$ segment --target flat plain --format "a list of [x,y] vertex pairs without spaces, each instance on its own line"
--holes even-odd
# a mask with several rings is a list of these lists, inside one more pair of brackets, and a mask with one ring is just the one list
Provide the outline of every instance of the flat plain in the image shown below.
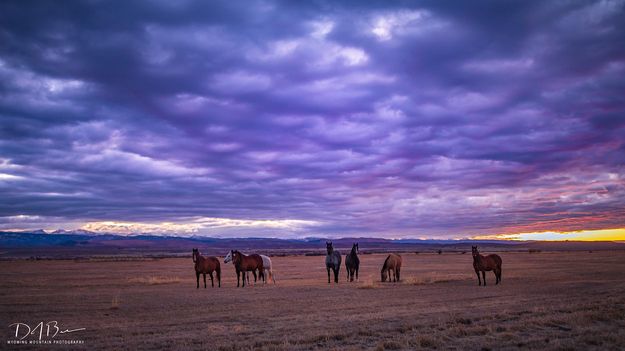
[[[3,331],[1,349],[75,349],[156,350],[160,349],[219,350],[259,349],[264,350],[368,349],[376,350],[425,349],[485,350],[514,349],[552,349],[556,350],[625,349],[625,251],[500,253],[503,259],[503,283],[495,286],[492,272],[487,273],[488,286],[478,286],[470,253],[428,254],[403,253],[402,283],[380,283],[380,270],[385,254],[360,255],[361,265],[358,282],[347,283],[343,265],[339,284],[328,284],[323,256],[290,256],[273,258],[277,283],[237,288],[233,265],[222,263],[222,288],[206,288],[196,289],[192,257],[184,258],[127,260],[119,259],[12,261],[0,261],[0,320]],[[34,325],[41,321],[57,321],[62,328],[87,328],[61,337],[84,340],[84,345],[17,346],[6,344],[14,332],[8,325],[18,322]]]

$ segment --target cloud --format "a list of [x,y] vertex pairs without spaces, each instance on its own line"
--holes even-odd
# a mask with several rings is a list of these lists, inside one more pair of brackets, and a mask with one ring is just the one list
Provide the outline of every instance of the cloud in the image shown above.
[[[258,233],[287,237],[305,235],[415,237],[456,237],[625,227],[625,187],[625,47],[625,4],[621,1],[548,3],[480,1],[464,4],[427,1],[418,3],[253,1],[243,6],[233,2],[127,3],[84,2],[58,6],[7,1],[0,4],[0,174],[0,225],[4,228],[77,227],[97,223],[121,223],[132,230],[228,235]],[[196,220],[202,218],[228,219],[249,225],[226,227]],[[295,226],[261,226],[257,223],[301,223]]]
[[288,232],[300,232],[303,227],[318,225],[315,221],[297,220],[246,220],[223,218],[216,218],[200,217],[178,222],[161,222],[157,223],[127,222],[106,221],[100,222],[88,222],[80,228],[98,233],[107,233],[132,234],[147,233],[165,235],[202,235],[210,234],[224,236],[225,233],[232,233],[239,236],[244,235],[253,236],[254,231],[270,229],[271,230],[282,230]]

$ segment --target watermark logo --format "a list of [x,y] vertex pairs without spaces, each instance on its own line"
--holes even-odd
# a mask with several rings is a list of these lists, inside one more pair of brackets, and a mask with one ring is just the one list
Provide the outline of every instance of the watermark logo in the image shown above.
[[11,339],[7,339],[7,344],[14,344],[12,345],[23,344],[33,345],[40,344],[62,344],[66,345],[75,344],[84,344],[84,340],[80,339],[73,339],[68,336],[74,337],[74,333],[79,336],[79,332],[87,330],[84,328],[68,328],[60,325],[58,321],[53,320],[51,321],[41,321],[36,324],[29,324],[21,322],[12,323],[8,326],[11,331]]

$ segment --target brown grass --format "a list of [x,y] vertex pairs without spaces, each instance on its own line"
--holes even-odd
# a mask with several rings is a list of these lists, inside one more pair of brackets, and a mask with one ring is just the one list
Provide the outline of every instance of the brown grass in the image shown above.
[[136,277],[128,278],[128,282],[131,283],[151,285],[168,284],[174,284],[182,282],[179,277],[167,276],[149,276],[147,277]]
[[119,297],[120,296],[116,295],[114,296],[113,296],[110,307],[110,309],[114,310],[119,309],[120,305]]
[[359,285],[357,287],[360,289],[374,289],[377,287],[378,283],[379,282],[376,282],[372,275],[369,275],[367,278],[363,279]]
[[[487,273],[488,287],[478,286],[469,255],[422,254],[405,256],[401,283],[379,283],[379,270],[386,254],[361,255],[360,282],[346,283],[344,267],[338,284],[328,284],[322,256],[274,257],[274,266],[281,271],[276,285],[271,284],[237,288],[233,265],[222,265],[222,287],[196,289],[195,275],[190,258],[137,261],[84,262],[80,261],[0,261],[0,325],[56,320],[62,328],[88,328],[70,336],[85,340],[85,348],[97,350],[120,349],[160,350],[165,349],[214,350],[388,350],[453,349],[461,350],[538,349],[558,350],[621,349],[625,342],[625,252],[596,252],[592,254],[542,252],[539,256],[525,253],[503,253],[503,283],[495,287],[493,272]],[[3,327],[2,342],[10,338],[10,330]]]
[[455,281],[469,280],[470,276],[467,274],[446,274],[428,273],[418,276],[410,277],[404,280],[403,279],[403,283],[411,285],[426,285],[440,283]]

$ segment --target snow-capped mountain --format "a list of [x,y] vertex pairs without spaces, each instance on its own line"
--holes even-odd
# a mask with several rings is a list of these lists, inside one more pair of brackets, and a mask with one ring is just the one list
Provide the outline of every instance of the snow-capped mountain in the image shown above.
[[55,234],[74,235],[97,235],[98,233],[91,231],[82,229],[70,230],[59,229],[49,233],[51,234]]

